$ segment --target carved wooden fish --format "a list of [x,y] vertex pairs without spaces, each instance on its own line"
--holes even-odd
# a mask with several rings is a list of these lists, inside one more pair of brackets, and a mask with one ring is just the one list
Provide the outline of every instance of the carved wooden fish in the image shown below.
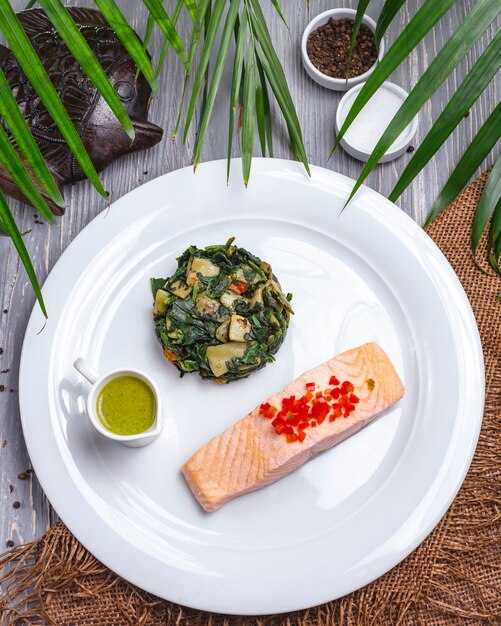
[[[99,11],[81,8],[68,8],[70,14],[106,72],[130,117],[135,130],[135,139],[131,141],[107,104],[84,73],[42,9],[33,9],[20,12],[18,16],[35,50],[42,61],[98,172],[102,170],[116,158],[128,153],[152,147],[162,139],[163,130],[147,120],[151,88],[141,73],[136,80],[136,65]],[[0,66],[5,74],[24,116],[59,187],[82,180],[85,176],[57,127],[9,49],[0,44]],[[2,164],[0,162],[0,187],[8,194],[19,199],[26,200]],[[61,209],[48,200],[45,191],[40,189],[54,213],[61,214]]]

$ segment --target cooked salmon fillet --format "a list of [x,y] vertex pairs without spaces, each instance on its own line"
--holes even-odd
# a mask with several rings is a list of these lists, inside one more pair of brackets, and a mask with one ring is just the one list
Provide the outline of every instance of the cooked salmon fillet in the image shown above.
[[[357,348],[347,351],[300,376],[281,391],[267,399],[271,406],[280,407],[283,399],[294,395],[298,398],[304,395],[306,383],[314,382],[320,390],[327,388],[332,375],[341,381],[350,380],[354,386],[354,394],[360,399],[352,414],[332,421],[326,420],[315,428],[306,428],[304,441],[288,442],[285,436],[277,434],[269,419],[264,419],[258,406],[241,420],[210,441],[196,452],[183,466],[182,471],[193,493],[203,508],[209,512],[214,511],[233,498],[258,489],[278,480],[301,466],[316,454],[332,447],[354,434],[368,424],[379,414],[404,396],[404,387],[388,356],[376,343],[367,343]],[[373,389],[368,380],[375,382]]]

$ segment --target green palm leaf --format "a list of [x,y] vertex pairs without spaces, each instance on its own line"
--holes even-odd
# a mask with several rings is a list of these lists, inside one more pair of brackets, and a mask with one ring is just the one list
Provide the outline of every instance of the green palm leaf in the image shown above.
[[231,162],[231,154],[233,142],[233,136],[236,113],[244,64],[244,54],[248,31],[248,18],[247,11],[244,11],[240,22],[236,26],[236,46],[233,69],[230,97],[229,123],[228,140],[227,167],[227,180],[229,179]]
[[355,17],[354,21],[352,34],[346,67],[346,79],[350,78],[349,77],[349,70],[350,70],[353,52],[356,42],[357,37],[362,21],[363,17],[368,6],[371,0],[359,0]]
[[273,144],[272,129],[271,110],[265,74],[259,59],[256,58],[256,62],[260,83],[259,89],[262,94],[264,118],[264,127],[265,137],[267,144],[269,157],[273,158]]
[[[191,124],[200,92],[203,83],[214,45],[215,40],[226,4],[226,0],[215,0],[208,28],[205,37],[200,60],[195,77],[184,128],[183,142],[186,142],[187,137]],[[191,55],[191,47],[190,49],[190,57]]]
[[250,20],[254,34],[256,51],[264,72],[276,98],[286,122],[292,147],[295,157],[303,163],[307,172],[310,173],[309,166],[300,125],[284,72],[273,46],[262,10],[258,0],[245,0],[252,9],[249,13]]
[[198,8],[196,3],[195,0],[184,0],[184,4],[186,7],[189,13],[192,20],[194,22],[197,16],[197,12]]
[[198,130],[195,146],[193,162],[195,168],[197,167],[206,135],[210,119],[223,72],[240,5],[240,0],[231,0],[222,35],[216,60],[213,74]]
[[1,29],[12,51],[28,79],[44,104],[48,112],[58,127],[85,174],[102,196],[108,197],[100,181],[96,171],[76,130],[41,62],[31,44],[8,0],[0,0],[0,19]]
[[181,40],[171,20],[165,10],[160,0],[143,0],[143,1],[158,25],[160,29],[181,60],[186,69],[189,70],[188,60]]
[[425,2],[385,55],[379,62],[356,98],[337,136],[332,153],[336,149],[347,130],[358,114],[382,84],[401,63],[455,2],[455,0],[442,0],[438,3],[434,0],[426,0]]
[[114,0],[95,0],[95,3],[118,38],[150,85],[154,96],[158,90],[158,82],[148,54],[135,33],[128,23]]
[[[427,224],[438,215],[457,195],[469,180],[499,139],[499,130],[501,127],[501,102],[497,106],[477,133],[454,170],[444,188],[435,202],[427,219]],[[500,232],[495,230],[491,236],[495,240]]]
[[[412,90],[392,120],[380,139],[366,163],[348,199],[350,201],[369,174],[385,153],[415,116],[424,104],[428,100],[467,53],[496,16],[501,6],[501,0],[479,0],[460,26],[443,47]],[[350,113],[356,105],[356,100]]]
[[286,21],[279,3],[278,0],[271,0],[272,4],[283,22],[286,27],[289,28],[289,27]]
[[[495,210],[501,199],[501,156],[497,160],[490,174],[477,207],[472,226],[471,241],[472,252],[475,253],[481,237]],[[491,233],[490,239],[492,244],[496,239],[495,233]],[[493,231],[496,229],[493,224]]]
[[58,206],[63,207],[65,206],[64,200],[45,162],[38,146],[32,135],[2,70],[0,69],[0,115],[9,129],[20,151],[30,166],[34,174],[46,190],[49,196]]
[[55,223],[55,219],[44,199],[11,143],[6,133],[0,124],[0,160],[9,172],[13,180],[28,200],[40,213],[48,222]]
[[471,69],[425,137],[409,162],[389,197],[394,202],[404,190],[424,167],[461,121],[499,70],[501,66],[501,31],[499,31]]
[[103,69],[86,40],[72,19],[69,13],[60,0],[40,0],[40,4],[70,51],[77,61],[82,69],[95,86],[98,91],[105,100],[130,138],[134,140],[135,132],[132,123],[121,101]]
[[[159,76],[165,61],[166,55],[170,46],[170,42],[166,39],[163,43],[159,58],[155,72],[156,79]],[[183,7],[186,3],[186,0],[178,0],[172,18],[172,22],[174,26],[176,26],[180,14]]]
[[20,232],[13,218],[8,205],[2,192],[0,190],[0,219],[2,224],[2,228],[11,238],[23,264],[34,290],[36,296],[43,314],[47,319],[47,313],[40,288],[34,268]]
[[402,6],[405,4],[406,0],[386,0],[382,8],[377,22],[375,35],[376,41],[378,47],[387,29]]
[[242,104],[243,108],[242,123],[242,167],[244,183],[247,187],[250,176],[254,139],[254,133],[255,113],[256,97],[255,93],[256,87],[256,64],[254,43],[251,37],[249,48],[248,60],[244,78]]

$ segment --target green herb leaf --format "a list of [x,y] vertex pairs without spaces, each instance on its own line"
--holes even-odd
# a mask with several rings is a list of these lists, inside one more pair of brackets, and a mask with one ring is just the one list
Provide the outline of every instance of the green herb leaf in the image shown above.
[[3,72],[0,67],[0,115],[9,129],[20,151],[30,166],[34,174],[46,190],[49,196],[58,206],[63,207],[65,206],[64,200],[55,181],[46,164],[38,146],[34,139],[14,96]]
[[79,136],[50,79],[21,25],[8,0],[0,0],[0,22],[2,26],[2,31],[12,51],[26,76],[39,96],[55,123],[58,127],[85,174],[100,194],[107,198],[107,195],[100,181],[96,171]]
[[[95,0],[95,3],[118,38],[150,85],[154,96],[158,90],[158,82],[148,54],[135,33],[128,23],[114,0]],[[147,25],[147,35],[149,40],[154,23],[149,14]]]
[[[429,66],[393,118],[368,159],[348,199],[349,202],[378,162],[419,111],[425,102],[431,97],[469,50],[493,20],[501,6],[501,0],[478,0],[463,22],[443,47]],[[356,105],[357,98],[348,116]],[[377,67],[371,78],[377,71]]]
[[[434,204],[426,222],[427,224],[438,215],[458,194],[472,176],[499,139],[499,132],[501,128],[501,102],[497,106],[475,136],[470,145],[466,150]],[[494,230],[492,236],[495,240],[498,234],[501,230],[501,217],[500,220],[500,231]]]
[[173,48],[181,60],[186,69],[189,70],[189,65],[185,50],[181,40],[170,18],[166,12],[160,0],[142,0],[155,20],[167,40]]
[[36,274],[24,242],[16,223],[13,218],[3,193],[0,190],[0,218],[4,229],[11,238],[25,268],[30,281],[40,306],[43,315],[47,318],[47,313],[40,287]]
[[[169,40],[165,40],[162,46],[155,74],[158,79],[158,75],[159,76],[165,61],[166,55],[170,46]],[[172,18],[173,25],[176,26],[182,7],[186,4],[186,0],[178,0]]]
[[424,167],[450,135],[482,93],[501,67],[501,31],[499,31],[468,73],[425,137],[409,162],[389,197],[390,201],[395,201],[404,190]]

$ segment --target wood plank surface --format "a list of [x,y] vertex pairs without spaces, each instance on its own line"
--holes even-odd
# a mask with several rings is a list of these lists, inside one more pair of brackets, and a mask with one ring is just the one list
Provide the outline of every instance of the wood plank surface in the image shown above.
[[[39,537],[56,517],[45,496],[31,469],[20,423],[18,399],[18,373],[21,347],[27,322],[34,303],[34,296],[11,242],[2,239],[0,246],[0,553],[10,540],[16,545]],[[341,95],[321,88],[306,75],[301,64],[299,44],[302,33],[311,16],[334,6],[356,6],[356,1],[311,0],[310,14],[306,9],[306,0],[288,0],[281,3],[290,27],[288,32],[273,12],[270,1],[262,1],[279,57],[283,62],[302,125],[308,155],[312,163],[356,178],[362,164],[340,150],[327,162],[334,136],[334,114]],[[176,56],[170,52],[161,77],[160,95],[152,103],[150,119],[165,128],[165,140],[151,150],[126,157],[110,166],[101,176],[105,186],[114,200],[141,184],[164,173],[189,165],[193,143],[193,131],[185,145],[171,143],[170,138],[176,118],[184,71]],[[85,225],[105,207],[105,201],[85,182],[66,189],[68,208],[58,227],[50,227],[37,218],[33,210],[13,201],[11,205],[22,231],[33,229],[26,241],[41,283],[64,250]],[[421,223],[463,150],[501,98],[501,83],[498,77],[488,88],[445,146],[402,196],[398,203],[405,212]],[[392,80],[409,91],[456,27],[474,4],[474,0],[464,0],[457,3],[425,41],[395,73]],[[476,46],[469,61],[463,62],[420,113],[419,128],[413,145],[418,145],[487,42],[491,40],[495,31],[494,26],[484,34],[481,45]],[[203,160],[224,158],[226,154],[229,83],[230,79],[227,72],[223,79],[222,96],[216,105],[203,153]],[[386,196],[391,190],[411,155],[406,154],[398,160],[377,167],[367,181],[368,185]],[[145,20],[141,2],[122,0],[119,4],[130,17],[140,34],[144,34]],[[280,115],[274,108],[275,128],[275,157],[291,158],[284,132]],[[420,0],[412,0],[392,25],[386,37],[387,44],[395,39],[399,31],[421,4]],[[369,13],[376,18],[382,2],[374,2]],[[26,5],[26,0],[11,0],[17,11]],[[158,53],[160,39],[156,36],[151,47],[153,54]],[[188,33],[189,24],[183,19],[179,27],[181,33]],[[93,3],[70,1],[71,5],[89,5]],[[495,154],[491,154],[485,163],[492,164]]]

